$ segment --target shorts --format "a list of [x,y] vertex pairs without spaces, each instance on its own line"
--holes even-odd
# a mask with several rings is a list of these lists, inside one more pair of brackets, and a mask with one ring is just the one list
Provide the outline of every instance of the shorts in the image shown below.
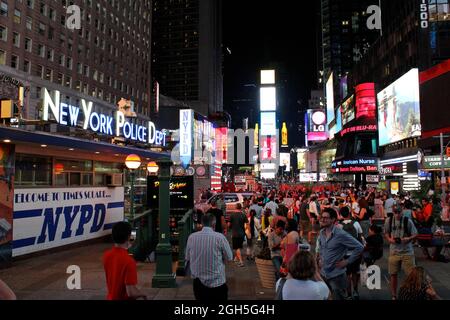
[[243,247],[244,237],[240,238],[242,237],[237,238],[233,237],[232,240],[232,246],[233,250],[242,249]]
[[360,273],[360,267],[362,260],[361,256],[360,258],[359,258],[355,261],[347,266],[346,275],[347,273],[347,275]]
[[308,232],[312,230],[311,226],[311,222],[308,220],[300,220],[300,223],[301,231],[306,232]]
[[415,259],[414,255],[400,255],[396,254],[394,255],[390,255],[388,261],[388,271],[390,275],[397,275],[400,271],[402,267],[406,275],[408,275],[415,265]]

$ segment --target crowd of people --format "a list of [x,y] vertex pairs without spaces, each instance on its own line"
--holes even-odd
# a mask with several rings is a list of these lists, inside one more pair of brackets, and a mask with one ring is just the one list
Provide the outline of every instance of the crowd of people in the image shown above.
[[[233,259],[237,266],[242,267],[254,260],[257,255],[271,259],[275,270],[277,297],[285,299],[359,299],[361,265],[370,266],[383,257],[385,243],[389,243],[388,268],[392,299],[406,299],[413,296],[434,299],[439,297],[433,291],[428,276],[416,275],[421,272],[416,265],[414,245],[420,246],[428,259],[441,262],[448,262],[442,252],[444,245],[444,233],[440,216],[442,209],[437,201],[427,198],[415,199],[408,193],[393,195],[371,188],[367,189],[343,188],[337,187],[308,189],[304,186],[288,187],[279,186],[262,192],[255,192],[250,199],[246,199],[231,213],[228,222],[224,219],[226,207],[222,197],[206,212],[205,216],[215,217],[214,231],[226,237],[227,231],[231,233],[231,247],[233,251]],[[428,293],[414,295],[407,286],[415,281],[420,281]],[[398,290],[398,275],[402,268],[406,276],[405,283]],[[221,262],[225,266],[228,257],[223,256]],[[415,277],[410,276],[414,271]]]
[[[270,259],[274,267],[276,294],[277,299],[290,300],[359,300],[361,265],[371,266],[383,257],[385,243],[389,244],[388,268],[392,300],[408,300],[441,299],[431,284],[431,278],[422,267],[416,265],[414,245],[420,246],[426,258],[439,262],[448,262],[442,252],[446,242],[440,217],[442,211],[439,202],[429,198],[415,199],[409,194],[393,195],[371,188],[366,190],[340,187],[307,189],[303,186],[288,188],[282,186],[259,192],[255,192],[251,198],[246,198],[225,220],[226,206],[223,195],[211,202],[211,208],[202,216],[198,231],[191,234],[187,241],[185,261],[192,277],[195,298],[202,302],[217,302],[229,299],[225,268],[228,262],[234,261],[238,267],[243,267],[259,257]],[[113,226],[112,234],[114,245],[103,257],[109,300],[146,299],[146,295],[138,289],[136,262],[128,253],[131,239],[131,225],[127,222],[119,222]],[[0,280],[0,299],[15,299],[15,295],[9,287]],[[398,289],[398,275],[403,269],[405,279]]]

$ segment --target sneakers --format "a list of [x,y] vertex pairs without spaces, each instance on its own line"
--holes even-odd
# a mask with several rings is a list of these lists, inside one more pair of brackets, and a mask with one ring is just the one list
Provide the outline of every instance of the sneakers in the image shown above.
[[238,262],[237,265],[239,267],[244,267],[245,266],[244,263],[240,262]]

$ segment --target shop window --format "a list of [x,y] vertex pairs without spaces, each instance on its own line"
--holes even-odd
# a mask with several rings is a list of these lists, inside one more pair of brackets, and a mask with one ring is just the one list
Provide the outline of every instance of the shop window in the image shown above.
[[30,155],[26,155],[18,154],[16,157],[16,163],[15,186],[52,186],[51,174],[52,162],[50,157],[37,157]]
[[55,170],[62,172],[71,171],[79,171],[81,172],[92,171],[92,161],[88,160],[72,160],[60,159],[56,159],[55,162]]

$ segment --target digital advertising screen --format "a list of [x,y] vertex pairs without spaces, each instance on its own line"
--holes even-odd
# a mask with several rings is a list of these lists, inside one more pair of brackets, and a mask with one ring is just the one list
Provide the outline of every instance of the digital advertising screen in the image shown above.
[[264,87],[260,88],[260,111],[276,111],[276,88],[274,87]]
[[290,171],[290,153],[280,153],[280,166],[286,166],[286,167],[285,171],[288,172]]
[[421,136],[420,109],[419,74],[418,69],[413,69],[407,73],[382,91],[377,94],[378,103],[379,143],[380,147],[386,145],[413,137]]
[[350,96],[347,100],[343,102],[341,106],[342,126],[344,126],[351,121],[355,119],[355,112],[354,99],[354,95]]
[[340,107],[335,110],[336,115],[336,133],[339,133],[342,129],[342,116],[341,107]]
[[298,170],[305,170],[306,168],[306,160],[307,150],[305,149],[300,149],[298,150],[297,151],[297,166]]
[[321,110],[308,110],[308,114],[309,118],[308,123],[309,124],[307,136],[308,141],[322,141],[327,140],[326,123],[326,116],[325,111]]
[[277,132],[276,127],[276,113],[274,112],[261,112],[261,124],[260,135],[263,136],[272,136],[276,135]]
[[334,119],[334,89],[333,74],[332,72],[326,84],[326,93],[327,113],[327,124],[330,124]]
[[[169,187],[170,191],[170,207],[173,209],[192,208],[194,203],[194,183],[193,176],[172,176],[170,179],[170,183]],[[147,176],[147,203],[150,208],[155,209],[159,207],[159,182],[157,176]]]

